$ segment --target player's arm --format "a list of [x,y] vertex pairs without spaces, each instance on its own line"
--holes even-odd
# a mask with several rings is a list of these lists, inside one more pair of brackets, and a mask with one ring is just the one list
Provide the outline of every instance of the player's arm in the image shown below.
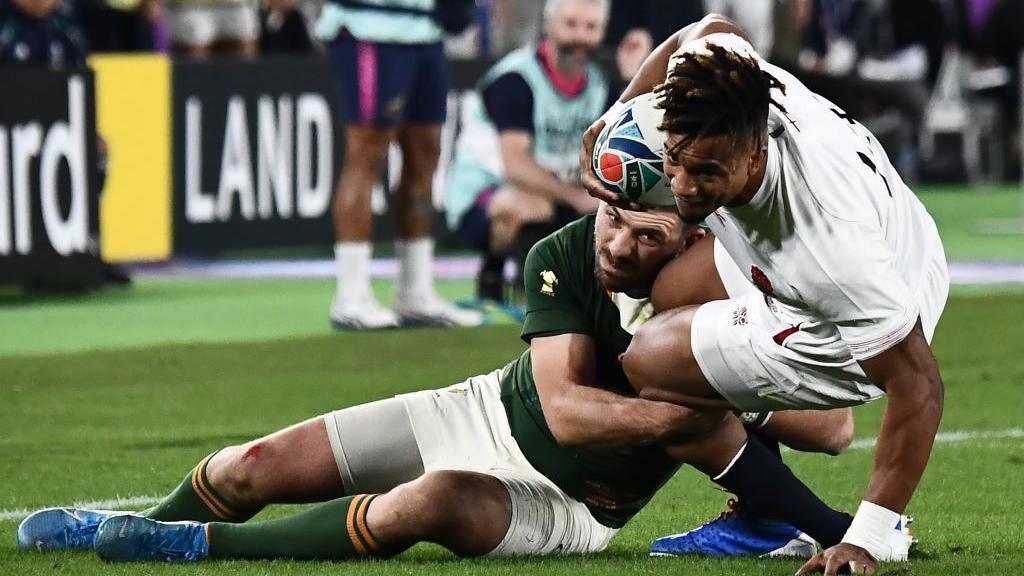
[[899,521],[899,515],[904,510],[917,486],[927,464],[943,409],[943,385],[936,362],[918,320],[913,330],[900,343],[869,359],[858,361],[866,375],[887,394],[887,405],[877,443],[874,467],[866,494],[850,528],[841,543],[816,555],[798,571],[799,575],[820,571],[831,575],[852,563],[868,565],[875,560],[875,554],[865,559],[865,552],[870,554],[872,549],[885,549],[888,534]]
[[530,350],[534,380],[548,427],[560,445],[593,448],[609,448],[653,444],[682,434],[700,432],[707,424],[701,414],[677,405],[630,397],[595,387],[596,348],[592,337],[582,334],[562,334],[557,336],[537,337],[530,340]]
[[596,203],[580,185],[562,181],[539,164],[532,155],[533,136],[529,131],[509,129],[499,132],[500,149],[507,181],[522,191],[540,196],[556,202],[571,206],[581,213],[588,213],[596,210]]
[[[709,14],[699,21],[683,28],[668,38],[649,55],[622,94],[616,104],[609,112],[616,110],[619,103],[623,103],[637,96],[650,92],[658,85],[665,81],[671,57],[680,47],[688,42],[716,33],[733,33],[747,40],[746,34],[735,24],[721,15]],[[623,204],[618,195],[605,189],[601,184],[593,170],[591,163],[595,141],[607,122],[608,113],[590,126],[583,136],[580,157],[581,183],[592,196],[613,204],[636,210],[643,209],[638,205],[629,203]]]
[[738,35],[749,42],[747,35],[734,23],[723,16],[716,14],[709,14],[699,21],[682,28],[667,39],[652,52],[641,66],[637,73],[620,96],[619,101],[625,102],[635,97],[653,90],[655,86],[665,81],[671,57],[680,47],[689,42],[716,33],[730,33]]
[[902,512],[907,505],[926,467],[943,410],[944,387],[936,361],[918,321],[911,333],[899,343],[874,357],[859,362],[865,373],[878,387],[886,391],[887,405],[877,443],[874,468],[865,497],[868,501],[895,512]]

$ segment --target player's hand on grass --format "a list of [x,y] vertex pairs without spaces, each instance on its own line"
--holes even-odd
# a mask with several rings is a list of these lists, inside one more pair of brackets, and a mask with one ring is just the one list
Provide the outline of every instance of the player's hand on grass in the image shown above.
[[840,543],[819,553],[812,558],[799,569],[796,576],[822,572],[827,576],[846,573],[855,574],[875,574],[878,570],[878,562],[864,549],[848,543]]
[[625,199],[617,193],[607,190],[601,183],[593,169],[592,160],[595,143],[605,124],[604,120],[599,119],[587,129],[583,136],[580,155],[580,166],[581,184],[592,197],[623,209],[637,211],[645,211],[640,204]]

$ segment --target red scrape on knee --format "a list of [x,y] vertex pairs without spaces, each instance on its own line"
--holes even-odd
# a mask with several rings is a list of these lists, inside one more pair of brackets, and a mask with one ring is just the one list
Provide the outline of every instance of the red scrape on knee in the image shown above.
[[262,444],[257,443],[248,448],[243,455],[243,460],[258,457],[261,452],[263,448]]

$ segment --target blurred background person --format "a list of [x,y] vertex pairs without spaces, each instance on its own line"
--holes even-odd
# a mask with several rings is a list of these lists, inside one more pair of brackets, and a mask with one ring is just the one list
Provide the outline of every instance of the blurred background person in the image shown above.
[[285,53],[298,54],[313,52],[313,43],[311,39],[305,18],[296,5],[296,0],[266,0],[260,10],[260,21],[259,48],[260,54],[281,54]]
[[[317,36],[328,42],[328,54],[345,111],[345,157],[333,204],[336,237],[335,252],[337,284],[330,311],[330,320],[336,328],[385,328],[400,325],[479,325],[483,319],[478,311],[460,309],[436,295],[433,278],[432,181],[439,160],[441,127],[447,115],[448,71],[442,44],[443,30],[436,17],[434,0],[331,0],[325,5],[317,25]],[[391,141],[398,141],[402,155],[402,171],[394,195],[398,234],[396,243],[399,271],[393,311],[379,304],[372,290],[369,273],[371,253],[371,189],[381,177]]]
[[72,5],[53,0],[0,0],[0,66],[40,66],[58,69],[85,69],[88,46],[80,28]]
[[251,0],[166,0],[167,21],[174,54],[203,60],[212,56],[253,57],[257,54],[259,26],[256,4]]
[[774,39],[774,14],[778,3],[774,0],[704,0],[704,8],[707,13],[717,13],[725,16],[737,24],[749,37],[750,42],[759,54],[769,57],[771,53]]
[[[515,259],[521,272],[525,256],[535,242],[580,215],[596,211],[596,203],[579,184],[578,161],[580,135],[618,96],[610,94],[608,78],[592,60],[604,34],[609,8],[609,0],[548,0],[544,7],[544,38],[538,45],[532,43],[509,54],[490,69],[479,83],[479,98],[470,99],[464,107],[462,128],[446,187],[447,220],[450,228],[457,231],[466,244],[485,254],[477,280],[478,298],[504,302],[504,264],[509,255]],[[650,50],[650,35],[637,31],[623,53],[623,63],[636,69]]]
[[77,5],[81,23],[92,52],[100,53],[153,51],[157,46],[157,24],[163,17],[163,6],[161,0],[81,0]]
[[[651,35],[655,46],[659,45],[670,36],[687,25],[697,21],[707,14],[703,0],[612,0],[607,32],[604,44],[609,47],[617,46],[628,32],[635,29],[644,29]],[[771,0],[757,0],[767,2]]]
[[[85,70],[88,53],[88,45],[81,31],[72,5],[55,0],[0,0],[0,67],[44,67],[56,69]],[[106,177],[108,150],[106,142],[101,136],[96,135],[97,165],[92,168],[98,180],[97,190],[102,191]],[[103,275],[106,282],[114,284],[127,284],[131,280],[123,267],[103,262]],[[60,288],[74,288],[74,286],[56,286]]]

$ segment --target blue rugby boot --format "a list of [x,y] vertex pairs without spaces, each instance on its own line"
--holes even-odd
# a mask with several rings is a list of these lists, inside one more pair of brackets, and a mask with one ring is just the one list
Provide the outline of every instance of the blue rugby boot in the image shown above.
[[17,541],[19,548],[46,551],[73,549],[89,549],[93,548],[96,533],[99,526],[103,521],[113,516],[129,514],[124,512],[70,508],[50,508],[34,512],[22,521],[17,530]]
[[735,500],[729,499],[729,511],[724,512],[716,519],[686,533],[662,537],[654,541],[650,548],[650,556],[675,556],[698,554],[719,557],[750,557],[783,556],[809,558],[815,555],[817,550],[815,541],[799,530],[785,523],[757,517],[741,508]]
[[109,562],[160,561],[164,562],[189,562],[201,560],[208,556],[208,545],[205,524],[190,522],[161,522],[138,516],[117,516],[109,519],[101,524],[96,537],[95,550],[100,558]]

